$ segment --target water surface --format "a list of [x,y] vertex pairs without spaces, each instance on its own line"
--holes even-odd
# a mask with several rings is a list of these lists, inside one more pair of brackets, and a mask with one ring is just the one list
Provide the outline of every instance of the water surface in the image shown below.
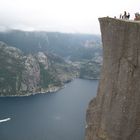
[[96,94],[98,82],[97,80],[87,80],[77,79],[66,85],[67,87],[55,93],[43,94],[39,94],[34,96],[24,97],[5,97],[0,98],[0,120],[7,118],[12,118],[9,121],[0,123],[0,140],[84,140],[85,128],[85,115],[87,107],[89,102]]

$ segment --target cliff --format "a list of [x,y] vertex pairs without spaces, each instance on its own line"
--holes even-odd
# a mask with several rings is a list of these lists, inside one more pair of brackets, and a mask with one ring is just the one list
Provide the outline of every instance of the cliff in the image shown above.
[[39,93],[43,93],[51,91],[55,91],[62,87],[64,83],[71,80],[76,76],[77,72],[71,65],[66,63],[61,57],[56,56],[52,54],[48,54],[43,52],[39,52],[35,54],[30,54],[26,55],[20,50],[14,47],[9,46],[6,44],[2,42],[0,42],[0,96],[26,96],[32,94]]
[[106,17],[107,18],[99,18],[101,28],[103,47],[103,63],[101,75],[101,78],[98,89],[97,97],[92,100],[89,105],[86,118],[87,118],[86,136],[86,140],[140,140],[140,22],[129,21],[110,18]]

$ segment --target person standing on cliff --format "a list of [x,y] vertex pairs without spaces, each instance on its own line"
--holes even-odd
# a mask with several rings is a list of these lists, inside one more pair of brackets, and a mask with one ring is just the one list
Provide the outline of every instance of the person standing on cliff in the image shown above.
[[123,14],[122,19],[127,19],[127,13],[128,12],[124,11],[124,16]]
[[137,11],[137,13],[135,13],[135,17],[134,20],[140,20],[140,15]]
[[130,15],[130,13],[127,14],[127,18],[129,21]]
[[119,18],[122,19],[122,15],[121,13]]

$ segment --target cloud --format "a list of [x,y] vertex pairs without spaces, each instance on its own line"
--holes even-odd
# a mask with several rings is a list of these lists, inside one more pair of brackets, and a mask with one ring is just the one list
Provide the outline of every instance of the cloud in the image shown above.
[[0,28],[18,28],[29,30],[33,29],[40,30],[56,30],[64,32],[79,32],[98,33],[100,32],[99,28],[98,17],[109,16],[113,16],[111,17],[117,16],[117,18],[122,11],[122,14],[124,10],[129,11],[131,14],[132,19],[133,17],[133,13],[138,12],[139,8],[137,2],[138,4],[138,0],[135,0],[135,2],[131,0],[126,0],[120,1],[122,0],[115,1],[109,0],[103,1],[105,0],[96,0],[98,1],[92,0],[11,0],[4,0],[0,1],[1,5],[0,6]]

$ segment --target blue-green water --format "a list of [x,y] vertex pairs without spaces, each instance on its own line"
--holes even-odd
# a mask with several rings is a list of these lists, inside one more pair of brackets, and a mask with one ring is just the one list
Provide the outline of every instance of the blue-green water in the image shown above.
[[97,80],[87,80],[77,79],[66,85],[67,87],[55,93],[45,94],[39,94],[34,96],[24,97],[11,97],[0,98],[0,120],[6,118],[12,118],[9,121],[0,123],[0,140],[84,140],[85,128],[85,120],[86,110],[89,102],[96,94],[98,82]]

